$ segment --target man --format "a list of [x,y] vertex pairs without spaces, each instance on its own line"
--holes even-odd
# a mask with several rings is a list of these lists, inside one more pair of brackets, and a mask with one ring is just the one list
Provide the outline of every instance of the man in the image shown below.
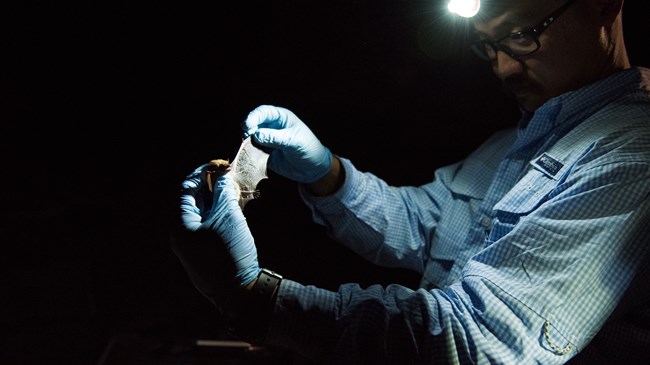
[[[317,222],[327,227],[330,236],[379,266],[408,268],[423,274],[419,290],[396,285],[361,287],[355,284],[342,285],[334,292],[300,284],[259,268],[255,244],[239,204],[235,183],[228,173],[218,179],[211,194],[206,187],[206,166],[199,167],[184,181],[181,208],[182,228],[175,238],[174,248],[197,288],[229,318],[236,334],[250,341],[292,349],[320,363],[381,364],[431,363],[440,364],[484,364],[643,363],[644,346],[650,345],[650,297],[649,293],[650,209],[650,70],[629,65],[622,32],[622,0],[571,0],[567,1],[497,0],[487,3],[473,22],[479,38],[471,47],[488,62],[521,107],[522,116],[516,128],[497,132],[463,161],[438,169],[433,182],[417,187],[392,187],[373,175],[358,171],[349,160],[332,154],[291,110],[265,105],[252,111],[244,123],[245,134],[270,151],[268,169],[299,183],[301,195]],[[206,247],[221,251],[209,255],[200,252]]]

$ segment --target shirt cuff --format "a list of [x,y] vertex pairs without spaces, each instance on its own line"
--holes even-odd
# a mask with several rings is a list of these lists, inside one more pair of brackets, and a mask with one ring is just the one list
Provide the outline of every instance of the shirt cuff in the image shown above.
[[338,157],[345,172],[345,177],[343,183],[339,189],[332,194],[325,196],[316,196],[311,193],[305,184],[299,184],[299,192],[303,201],[312,211],[316,210],[323,214],[335,214],[341,211],[346,201],[358,194],[360,189],[359,176],[361,174],[348,159]]

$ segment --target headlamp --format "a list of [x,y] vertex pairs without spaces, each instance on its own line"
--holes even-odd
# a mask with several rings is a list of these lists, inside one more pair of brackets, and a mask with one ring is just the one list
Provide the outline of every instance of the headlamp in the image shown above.
[[472,17],[478,13],[480,6],[480,0],[449,0],[448,7],[449,11],[463,17],[469,18]]

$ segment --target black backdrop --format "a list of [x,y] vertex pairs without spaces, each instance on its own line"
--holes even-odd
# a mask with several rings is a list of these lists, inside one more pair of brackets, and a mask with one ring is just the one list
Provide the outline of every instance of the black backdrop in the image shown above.
[[[167,244],[167,223],[183,176],[211,158],[233,158],[240,143],[239,125],[249,111],[259,104],[275,104],[292,109],[332,151],[353,161],[359,169],[372,172],[397,185],[419,185],[432,179],[435,167],[459,160],[494,130],[513,124],[518,114],[485,65],[459,47],[463,25],[449,21],[441,1],[375,0],[313,2],[274,1],[201,4],[151,1],[141,5],[122,0],[108,4],[33,2],[4,6],[2,71],[6,80],[0,83],[2,178],[0,183],[2,247],[0,285],[0,358],[15,364],[67,363],[95,364],[112,335],[133,332],[162,333],[187,337],[214,336],[215,315],[208,303],[195,291]],[[312,223],[293,183],[273,174],[260,185],[262,197],[246,206],[246,214],[257,243],[261,264],[303,283],[334,289],[341,283],[417,285],[417,275],[403,270],[380,270],[327,238],[324,229]],[[650,65],[643,53],[647,38],[640,1],[626,3],[628,47],[634,64]]]

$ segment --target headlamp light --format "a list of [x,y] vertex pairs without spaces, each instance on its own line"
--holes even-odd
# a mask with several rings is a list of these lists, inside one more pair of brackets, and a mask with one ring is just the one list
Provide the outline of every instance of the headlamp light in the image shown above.
[[472,17],[478,13],[480,6],[480,0],[449,0],[448,7],[449,11],[463,17],[469,18]]

